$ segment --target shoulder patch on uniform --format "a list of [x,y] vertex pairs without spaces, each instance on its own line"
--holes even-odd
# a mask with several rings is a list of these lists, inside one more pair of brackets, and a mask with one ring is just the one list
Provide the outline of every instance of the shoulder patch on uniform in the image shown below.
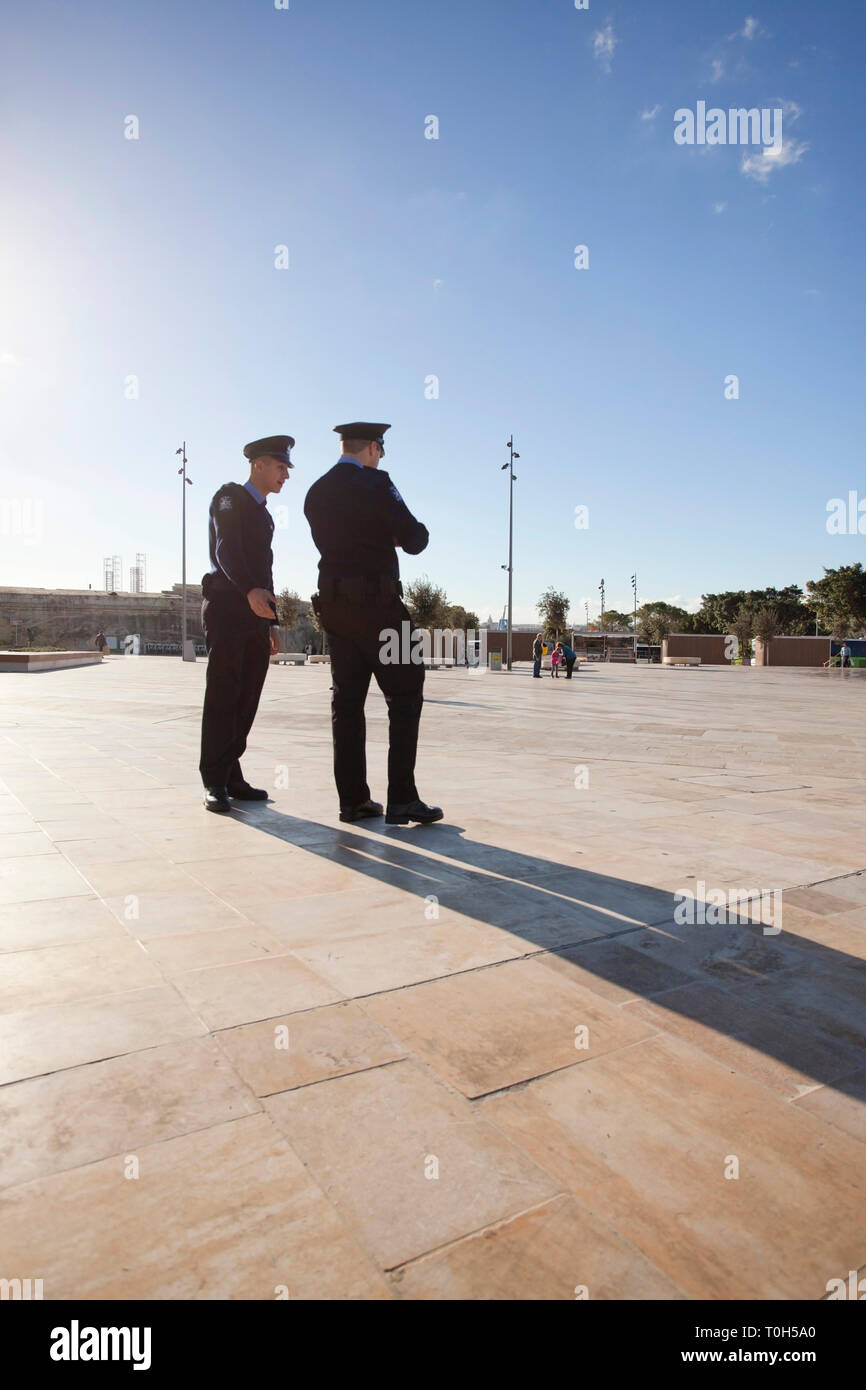
[[231,510],[233,507],[233,502],[231,496],[224,494],[219,497],[218,508],[221,511]]
[[392,497],[399,502],[402,502],[403,500],[399,492],[393,483],[389,483],[389,491]]

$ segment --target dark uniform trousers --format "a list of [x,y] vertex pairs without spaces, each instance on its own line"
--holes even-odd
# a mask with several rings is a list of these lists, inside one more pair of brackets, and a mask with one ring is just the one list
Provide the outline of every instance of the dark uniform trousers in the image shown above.
[[255,717],[270,658],[270,622],[254,615],[244,595],[233,590],[213,593],[202,603],[202,623],[208,656],[208,665],[202,723],[200,772],[205,786],[235,785],[243,779],[239,761],[246,748],[247,737]]
[[[412,662],[401,637],[412,630],[411,616],[398,597],[345,596],[338,581],[330,587],[322,581],[316,601],[321,624],[328,638],[332,678],[332,719],[335,779],[341,807],[356,807],[371,798],[366,776],[365,724],[364,705],[371,677],[375,677],[387,703],[389,719],[388,803],[405,805],[418,797],[414,776],[419,724],[423,701],[424,665]],[[400,662],[394,663],[382,661],[385,629],[395,632],[400,643]]]

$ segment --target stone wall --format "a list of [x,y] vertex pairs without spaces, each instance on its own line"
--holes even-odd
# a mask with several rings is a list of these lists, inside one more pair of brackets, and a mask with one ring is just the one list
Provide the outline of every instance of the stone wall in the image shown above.
[[[99,590],[61,590],[0,587],[0,646],[60,646],[74,648],[90,644],[99,630],[121,642],[126,634],[139,633],[144,641],[179,642],[181,634],[181,586],[176,584],[171,591],[141,594],[119,593],[112,595]],[[202,641],[200,584],[187,584],[187,616],[188,634],[193,640]]]

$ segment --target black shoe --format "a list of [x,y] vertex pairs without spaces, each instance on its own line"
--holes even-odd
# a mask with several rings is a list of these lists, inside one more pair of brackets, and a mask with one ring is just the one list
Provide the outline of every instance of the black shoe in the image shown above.
[[429,806],[418,799],[406,804],[388,804],[386,815],[386,823],[394,825],[405,825],[412,821],[426,824],[441,820],[444,814],[441,808]]
[[356,807],[341,807],[339,817],[341,822],[354,822],[370,818],[381,817],[383,813],[383,805],[369,799]]
[[226,786],[210,786],[205,788],[203,803],[207,810],[218,813],[230,812],[231,808],[228,792]]
[[266,790],[254,788],[246,782],[228,786],[227,791],[230,798],[248,801],[260,801],[269,799],[269,794]]

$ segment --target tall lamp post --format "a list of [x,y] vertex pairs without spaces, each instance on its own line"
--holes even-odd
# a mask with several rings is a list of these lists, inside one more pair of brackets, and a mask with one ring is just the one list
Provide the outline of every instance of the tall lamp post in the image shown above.
[[601,599],[600,624],[600,629],[603,633],[604,629],[605,595],[605,582],[603,578],[600,583],[599,588]]
[[187,461],[185,440],[180,448],[176,450],[176,455],[182,456],[182,466],[178,470],[178,474],[183,477],[182,492],[182,660],[195,660],[195,653],[189,654],[187,646],[187,605],[186,582],[186,493],[185,489],[187,485],[192,485],[192,480],[186,476]]
[[501,465],[501,471],[509,469],[509,554],[507,567],[508,577],[508,594],[507,643],[507,670],[512,671],[512,636],[513,558],[513,482],[517,480],[513,472],[513,462],[521,456],[514,449],[512,436],[507,443],[509,450],[509,463]]
[[631,576],[631,582],[633,590],[634,608],[634,649],[636,657],[637,643],[637,610],[638,606],[637,597],[637,578],[636,573]]

